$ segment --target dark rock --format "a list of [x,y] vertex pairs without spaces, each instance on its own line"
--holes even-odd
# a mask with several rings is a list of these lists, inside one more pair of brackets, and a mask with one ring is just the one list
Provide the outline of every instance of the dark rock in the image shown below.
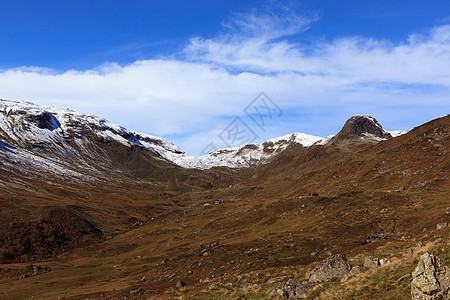
[[339,133],[341,135],[364,136],[365,133],[373,135],[380,138],[390,139],[392,136],[391,134],[383,130],[383,129],[376,119],[370,116],[362,115],[356,115],[347,120],[343,127]]
[[333,278],[341,278],[348,274],[351,269],[351,267],[346,258],[344,254],[337,254],[327,258],[323,261],[317,266],[307,275],[307,279],[311,282],[324,282],[328,281]]
[[56,118],[55,116],[48,112],[45,111],[39,114],[26,114],[24,118],[27,121],[42,129],[47,129],[52,131],[60,127],[60,123],[59,122]]
[[176,284],[176,287],[179,288],[186,286],[186,283],[182,281],[178,281]]
[[412,300],[427,300],[450,299],[450,269],[443,264],[438,257],[425,253],[421,257],[415,270],[412,274],[411,291]]
[[311,283],[307,282],[300,282],[296,280],[292,279],[289,279],[281,288],[277,288],[276,291],[278,295],[290,298],[304,298],[309,291],[314,287]]

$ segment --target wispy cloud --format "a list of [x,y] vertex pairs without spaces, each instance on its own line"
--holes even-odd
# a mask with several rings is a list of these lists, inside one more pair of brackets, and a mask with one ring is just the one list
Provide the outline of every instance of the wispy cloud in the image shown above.
[[424,33],[412,34],[400,42],[352,36],[338,39],[305,44],[293,42],[292,36],[299,36],[319,19],[314,15],[302,16],[285,7],[279,7],[275,10],[256,10],[246,14],[237,14],[224,24],[223,31],[214,38],[208,39],[199,37],[190,39],[182,54],[171,56],[184,58],[142,60],[126,65],[110,63],[86,71],[70,70],[60,72],[40,67],[22,67],[0,71],[0,98],[22,99],[42,104],[70,107],[74,109],[106,117],[131,129],[168,137],[190,152],[196,154],[225,127],[232,117],[243,115],[243,108],[261,91],[265,91],[286,112],[286,120],[281,119],[261,135],[261,140],[295,131],[325,135],[334,133],[347,117],[355,113],[372,113],[389,129],[406,129],[449,111],[448,97],[450,85],[450,25],[435,26]]

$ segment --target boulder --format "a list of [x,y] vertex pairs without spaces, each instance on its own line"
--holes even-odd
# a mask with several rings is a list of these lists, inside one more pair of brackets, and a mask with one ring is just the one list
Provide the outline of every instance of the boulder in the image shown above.
[[306,279],[313,283],[318,282],[324,282],[328,281],[333,278],[342,278],[350,272],[351,267],[344,254],[337,254],[327,258],[323,261],[317,266],[308,274]]
[[292,279],[289,279],[281,288],[277,288],[276,291],[278,295],[283,296],[289,298],[304,298],[309,291],[314,287],[311,283],[307,282],[300,282],[296,280]]
[[380,264],[379,259],[377,258],[372,257],[368,256],[365,260],[364,265],[365,268],[377,268]]
[[182,281],[178,281],[176,284],[176,287],[179,288],[186,286],[186,283]]
[[440,223],[438,224],[437,225],[437,230],[439,230],[447,228],[448,224],[446,223]]
[[421,257],[415,270],[412,274],[411,291],[412,300],[425,300],[450,299],[450,269],[443,264],[438,257],[425,253]]

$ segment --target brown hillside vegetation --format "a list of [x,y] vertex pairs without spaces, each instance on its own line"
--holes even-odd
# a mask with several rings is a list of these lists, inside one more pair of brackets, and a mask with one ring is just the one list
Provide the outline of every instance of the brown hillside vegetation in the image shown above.
[[420,254],[426,251],[434,254],[450,267],[450,242],[449,227],[438,229],[438,224],[450,223],[449,170],[450,115],[426,123],[401,136],[376,143],[363,143],[358,136],[339,134],[329,144],[307,148],[292,145],[268,163],[245,169],[214,168],[202,171],[177,167],[133,148],[126,148],[114,143],[93,144],[114,161],[116,170],[101,180],[74,181],[48,176],[38,176],[2,168],[0,174],[2,181],[11,183],[0,194],[0,299],[131,299],[282,299],[274,289],[283,285],[284,281],[274,282],[270,278],[288,276],[300,281],[321,261],[333,254],[345,254],[351,266],[363,266],[366,256],[389,259],[392,263],[361,272],[345,281],[335,280],[316,286],[306,294],[307,299],[410,299],[410,274],[415,268]]

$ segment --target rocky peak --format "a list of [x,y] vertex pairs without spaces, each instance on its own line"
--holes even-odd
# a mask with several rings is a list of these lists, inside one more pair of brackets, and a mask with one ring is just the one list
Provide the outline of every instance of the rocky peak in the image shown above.
[[377,120],[373,117],[369,115],[355,115],[346,121],[346,122],[341,130],[338,135],[342,136],[343,135],[358,136],[362,137],[363,136],[370,135],[375,137],[385,139],[389,139],[393,136],[388,132],[384,130]]

